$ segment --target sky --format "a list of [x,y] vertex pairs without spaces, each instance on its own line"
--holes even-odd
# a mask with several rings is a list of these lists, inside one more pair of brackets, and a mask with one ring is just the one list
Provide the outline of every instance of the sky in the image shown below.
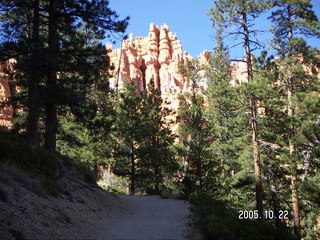
[[[129,25],[125,34],[133,33],[134,37],[144,37],[148,36],[149,28],[149,24],[162,25],[166,23],[169,27],[171,31],[177,34],[177,38],[181,41],[183,47],[183,51],[187,51],[191,56],[196,57],[204,50],[212,50],[215,44],[214,37],[214,31],[210,20],[210,16],[207,16],[208,11],[213,5],[213,0],[163,0],[159,1],[155,0],[109,0],[109,4],[110,8],[118,13],[121,19],[130,16]],[[230,54],[232,58],[242,58],[244,50],[240,47],[230,49]],[[271,26],[265,15],[256,22],[257,27],[261,26],[267,29]],[[314,10],[320,20],[320,0],[311,0],[314,6]],[[308,39],[308,43],[312,46],[320,48],[320,39]],[[114,48],[120,47],[121,37],[120,35],[113,39],[116,41]],[[271,36],[266,33],[258,37],[261,39],[266,39],[266,43]],[[229,46],[233,45],[233,40],[226,42]],[[257,51],[267,50],[268,46],[266,44],[265,48]]]

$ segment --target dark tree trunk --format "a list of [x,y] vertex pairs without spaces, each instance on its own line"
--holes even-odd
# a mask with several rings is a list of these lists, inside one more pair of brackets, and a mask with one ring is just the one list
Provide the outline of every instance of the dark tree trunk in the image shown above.
[[[158,191],[160,190],[160,185],[162,177],[161,175],[160,166],[159,167],[161,159],[159,159],[161,157],[159,156],[158,156],[159,158],[150,160],[152,161],[156,161],[154,163],[155,179],[155,190]],[[159,138],[156,136],[153,141],[153,142],[155,146],[156,144],[158,151],[160,147],[158,146],[160,145],[159,142]]]
[[32,49],[32,54],[30,64],[31,64],[30,68],[31,72],[30,76],[28,78],[28,111],[27,130],[28,136],[31,141],[37,143],[39,142],[39,100],[39,96],[38,89],[41,77],[40,74],[41,69],[40,68],[40,40],[39,35],[40,25],[39,0],[35,0],[33,10],[33,20]]
[[296,236],[297,240],[300,240],[301,238],[301,230],[300,217],[299,198],[299,194],[297,186],[297,178],[296,174],[293,174],[291,178],[291,183],[292,199],[294,218],[294,232]]
[[56,148],[56,143],[57,121],[57,107],[56,102],[55,95],[57,80],[57,69],[58,61],[57,57],[58,49],[58,44],[57,23],[58,19],[57,14],[58,4],[58,0],[50,0],[49,19],[49,41],[48,39],[49,45],[48,71],[47,90],[47,97],[48,97],[46,105],[46,109],[45,144],[45,148],[50,151],[54,152]]
[[133,195],[135,194],[135,160],[134,149],[134,145],[135,144],[131,143],[131,179],[130,190],[130,194]]
[[158,191],[160,190],[160,170],[158,164],[159,163],[154,163],[156,164],[154,169],[155,173],[155,190]]
[[[301,230],[300,217],[299,198],[299,194],[298,190],[297,185],[298,180],[296,171],[297,167],[295,160],[292,160],[292,164],[294,165],[294,172],[291,177],[291,194],[294,219],[294,232],[296,236],[297,240],[301,240]],[[288,103],[288,117],[291,118],[294,116],[294,110],[292,107],[292,98],[293,90],[291,78],[287,80],[289,84],[287,95]],[[291,138],[294,132],[295,131],[293,126],[291,124],[291,133],[289,137],[289,151],[290,157],[291,159],[295,151],[294,145],[293,144]]]
[[[258,140],[257,112],[256,101],[254,94],[249,94],[249,102],[251,113],[251,118],[250,123],[251,121],[252,138],[253,152],[254,166],[255,182],[256,188],[255,186],[256,198],[256,206],[258,211],[259,217],[263,218],[263,190],[261,178],[260,156]],[[248,25],[247,20],[247,16],[244,12],[242,15],[242,25],[244,32],[244,43],[246,56],[247,70],[247,74],[248,82],[253,82],[253,73],[252,58],[250,46],[250,41]]]
[[[273,208],[274,213],[279,213],[280,209],[281,210],[278,196],[277,195],[277,190],[275,181],[277,181],[274,179],[274,175],[271,170],[270,172],[271,172],[269,180],[271,184],[270,190],[271,194],[271,197]],[[279,218],[275,218],[275,225],[277,229],[280,229],[281,224],[281,220]]]
[[45,126],[46,124],[45,135],[45,149],[46,149],[52,152],[55,152],[56,146],[56,142],[57,122],[57,111],[56,104],[52,103],[47,103],[46,108],[46,119]]
[[94,173],[95,183],[97,183],[100,179],[99,173],[97,160],[95,158],[94,165]]

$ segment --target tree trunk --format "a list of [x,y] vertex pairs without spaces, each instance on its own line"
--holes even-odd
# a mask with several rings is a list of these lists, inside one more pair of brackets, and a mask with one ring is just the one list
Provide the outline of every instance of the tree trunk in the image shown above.
[[39,0],[35,0],[33,10],[33,23],[32,46],[32,54],[30,63],[31,67],[31,73],[28,79],[28,112],[27,129],[28,137],[32,142],[37,143],[39,142],[39,96],[38,89],[40,81],[41,76],[40,75],[40,40],[39,35],[40,25]]
[[[279,200],[277,194],[276,180],[272,170],[271,171],[272,166],[269,165],[268,167],[269,175],[270,189],[271,195],[271,199],[273,207],[274,214],[275,213],[279,213],[280,209],[281,211]],[[275,223],[276,229],[280,229],[281,224],[281,220],[279,218],[275,218]]]
[[[159,155],[157,159],[153,159],[150,161],[154,161],[154,165],[155,181],[155,189],[156,191],[160,191],[160,186],[162,177],[161,176],[160,165],[159,167],[161,160],[162,162],[161,157]],[[156,145],[157,147],[158,153],[160,146],[159,139],[156,135],[153,140],[153,145]]]
[[[301,240],[301,230],[300,220],[299,197],[299,193],[297,187],[297,180],[298,182],[297,173],[297,165],[294,159],[293,161],[294,167],[293,171],[294,171],[291,177],[291,194],[294,216],[294,232],[296,236],[297,240]],[[293,87],[293,80],[290,72],[287,81],[287,87],[288,85],[287,94],[288,105],[287,112],[288,116],[291,122],[294,115],[294,109],[292,105]],[[291,123],[290,129],[291,127],[291,131],[289,137],[289,149],[290,159],[292,159],[292,155],[293,155],[295,150],[291,139],[293,134],[294,134],[294,127]],[[288,41],[289,43],[293,36],[293,31],[291,27],[289,25],[288,32]],[[292,12],[292,10],[289,4],[287,7],[288,14],[288,18],[291,19],[292,15],[291,10]],[[289,56],[293,55],[292,54],[292,50],[290,46],[289,48]]]
[[154,171],[155,169],[155,190],[158,191],[160,190],[160,182],[159,175],[160,173],[158,165],[157,167],[156,165]]
[[[291,138],[294,132],[294,128],[291,124],[291,133],[289,137],[289,153],[291,161],[294,166],[293,167],[293,172],[291,178],[291,194],[294,219],[294,232],[296,236],[297,240],[301,240],[301,230],[300,219],[299,198],[299,194],[297,186],[298,179],[297,176],[297,165],[294,159],[292,159],[295,150]],[[288,79],[288,90],[287,94],[288,102],[288,115],[291,119],[294,115],[294,110],[292,107],[292,96],[293,92],[292,85],[293,84],[291,79]]]
[[94,163],[94,175],[95,183],[97,183],[100,179],[99,173],[97,160],[95,158]]
[[56,104],[48,102],[46,106],[46,119],[45,126],[46,124],[45,135],[45,149],[46,149],[52,152],[55,152],[56,148],[56,142],[57,122],[57,109]]
[[134,149],[134,145],[132,141],[131,146],[131,178],[130,191],[130,195],[135,195],[135,164]]
[[[251,113],[251,118],[252,140],[253,152],[254,166],[255,182],[256,188],[255,186],[256,198],[256,205],[260,219],[263,217],[263,190],[261,178],[260,156],[258,140],[257,114],[256,100],[254,94],[250,93],[249,96],[249,102]],[[244,12],[242,15],[242,25],[244,32],[244,41],[246,59],[247,67],[247,74],[248,82],[253,82],[253,70],[250,43],[249,31],[247,23],[247,16]]]
[[294,218],[294,232],[296,236],[297,240],[300,240],[301,238],[301,231],[300,218],[299,199],[299,193],[297,187],[297,175],[295,174],[293,174],[291,178],[291,183],[292,199]]
[[56,148],[56,143],[57,121],[57,107],[56,102],[55,95],[57,80],[57,69],[58,61],[57,57],[58,47],[58,41],[57,26],[58,18],[57,16],[58,0],[50,0],[49,19],[49,41],[48,39],[49,47],[49,63],[47,87],[47,98],[48,96],[46,107],[45,145],[45,148],[50,151],[54,152]]

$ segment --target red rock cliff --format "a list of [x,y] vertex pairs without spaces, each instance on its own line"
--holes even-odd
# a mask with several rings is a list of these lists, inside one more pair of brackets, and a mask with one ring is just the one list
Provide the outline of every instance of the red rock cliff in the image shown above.
[[[109,51],[110,60],[115,69],[111,72],[112,77],[109,81],[111,88],[121,88],[124,82],[129,82],[134,81],[139,91],[146,89],[150,81],[154,80],[156,88],[160,89],[162,97],[168,104],[165,106],[177,112],[179,105],[178,94],[191,90],[190,81],[187,77],[182,76],[179,72],[179,66],[192,58],[188,53],[182,51],[182,44],[177,38],[176,34],[170,31],[169,27],[165,24],[161,26],[156,26],[151,22],[148,37],[136,37],[135,40],[131,33],[128,40],[123,40],[121,49],[112,49],[112,46],[109,42],[106,46]],[[199,84],[200,89],[206,89],[206,82],[205,79]],[[175,114],[167,120],[174,120],[177,114]],[[172,126],[173,130],[176,130],[177,126]],[[200,56],[204,59],[204,54]]]
[[169,30],[169,27],[165,24],[161,26],[156,26],[151,23],[148,37],[138,37],[134,39],[132,34],[130,34],[129,39],[122,42],[122,49],[116,49],[112,50],[112,45],[107,43],[107,48],[111,51],[109,55],[115,69],[112,73],[113,77],[110,81],[110,86],[121,88],[124,81],[134,81],[140,91],[145,89],[150,81],[153,79],[157,88],[161,90],[162,94],[175,93],[180,93],[187,90],[190,87],[188,79],[179,74],[179,65],[184,63],[188,58],[192,58],[187,52],[183,52],[181,42],[177,40],[177,36]]

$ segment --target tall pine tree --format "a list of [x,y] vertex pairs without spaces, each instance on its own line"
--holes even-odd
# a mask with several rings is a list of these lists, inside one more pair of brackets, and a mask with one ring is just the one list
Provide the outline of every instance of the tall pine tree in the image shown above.
[[144,178],[143,182],[148,184],[144,187],[154,190],[158,192],[164,188],[166,184],[170,183],[170,182],[178,168],[174,154],[173,147],[174,137],[166,120],[171,111],[163,106],[163,101],[160,90],[156,88],[154,82],[150,81],[146,90],[142,94],[142,116],[141,121],[143,122],[144,134],[140,151],[141,161],[141,169],[144,174]]
[[252,153],[254,165],[256,202],[256,206],[260,217],[263,217],[263,193],[261,175],[261,163],[258,136],[258,123],[257,100],[254,92],[250,89],[250,85],[254,82],[254,77],[252,53],[252,48],[257,47],[260,45],[258,41],[252,39],[253,31],[253,20],[259,16],[259,15],[264,9],[265,4],[259,0],[221,0],[215,2],[215,7],[209,11],[212,16],[213,25],[222,23],[225,28],[235,27],[228,34],[231,36],[241,36],[241,42],[237,44],[243,44],[245,53],[246,70],[247,80],[248,82],[246,91],[248,100],[248,106],[250,113],[250,122],[252,142]]
[[179,127],[179,134],[182,141],[180,153],[185,163],[185,177],[191,181],[190,192],[203,193],[206,189],[205,182],[205,175],[210,174],[207,170],[208,152],[208,144],[207,139],[208,135],[207,128],[207,121],[204,115],[204,97],[200,93],[199,83],[201,79],[201,74],[198,72],[201,70],[201,66],[198,61],[194,60],[195,61],[188,61],[181,69],[181,73],[189,78],[191,82],[191,92],[183,94],[179,98],[181,107],[179,113],[180,122]]
[[[314,86],[312,77],[306,74],[306,69],[303,68],[301,64],[306,65],[315,58],[310,51],[301,35],[310,36],[320,36],[320,25],[318,20],[312,9],[312,5],[310,1],[284,1],[274,1],[274,10],[272,13],[271,18],[274,24],[274,46],[277,51],[280,58],[277,62],[279,67],[279,80],[284,87],[287,97],[287,107],[286,112],[289,124],[289,131],[286,135],[286,143],[289,152],[289,156],[288,160],[291,166],[291,191],[294,220],[294,231],[297,239],[301,239],[301,232],[299,194],[298,184],[299,180],[299,174],[298,167],[301,158],[297,141],[301,129],[305,122],[316,118],[311,114],[307,115],[301,119],[302,106],[308,99],[307,95],[317,90]],[[316,106],[309,106],[311,111]]]
[[148,86],[148,90],[138,93],[136,85],[132,82],[129,84],[125,84],[124,88],[120,90],[120,98],[116,110],[116,116],[114,137],[116,144],[114,151],[114,159],[115,161],[113,169],[114,173],[121,176],[125,176],[129,178],[129,191],[131,195],[137,192],[145,192],[149,190],[155,190],[158,192],[168,179],[171,178],[177,168],[173,154],[172,145],[174,139],[165,121],[169,110],[162,107],[163,103],[161,97],[160,91],[156,89],[152,81]]
[[[246,170],[241,167],[245,165],[238,160],[243,159],[241,155],[245,154],[245,147],[248,142],[248,135],[246,132],[246,125],[248,121],[247,114],[242,110],[246,108],[240,89],[235,82],[232,76],[232,67],[228,53],[228,49],[223,45],[223,28],[222,24],[217,24],[215,37],[216,41],[216,46],[209,59],[209,65],[206,70],[206,76],[208,80],[208,87],[206,94],[208,101],[208,107],[206,111],[206,118],[208,118],[210,138],[210,149],[215,166],[211,166],[216,171],[209,175],[212,177],[213,192],[214,198],[220,198],[224,200],[230,200],[231,196],[230,193],[233,186],[239,186],[238,189],[245,187],[245,183],[240,187],[239,183],[244,181],[247,177]],[[237,194],[243,198],[247,198],[243,191]],[[233,199],[234,203],[238,200]]]

